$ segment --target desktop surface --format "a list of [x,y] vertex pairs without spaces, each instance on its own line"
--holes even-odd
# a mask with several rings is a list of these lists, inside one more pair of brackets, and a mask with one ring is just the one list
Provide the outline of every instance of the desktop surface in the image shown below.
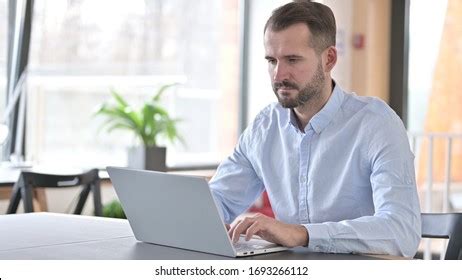
[[[147,243],[137,241],[134,237],[130,227],[126,220],[74,215],[46,213],[31,213],[25,214],[0,215],[0,259],[7,260],[17,260],[26,259],[30,260],[41,259],[88,260],[163,260],[181,259],[195,260],[217,260],[221,259],[232,260],[233,258]],[[399,257],[376,255],[328,254],[311,252],[304,248],[295,248],[287,251],[248,257],[238,259],[253,260],[344,260],[403,259]]]

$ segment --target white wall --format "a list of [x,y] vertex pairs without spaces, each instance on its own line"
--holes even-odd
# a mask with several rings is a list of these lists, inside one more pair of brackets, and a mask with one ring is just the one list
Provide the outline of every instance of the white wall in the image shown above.
[[325,0],[323,1],[319,1],[330,7],[332,10],[336,19],[337,33],[337,44],[338,58],[337,63],[332,72],[332,76],[344,90],[351,91],[352,87],[351,81],[352,79],[351,71],[352,67],[352,44],[351,40],[353,31],[352,28],[353,22],[352,18],[353,14],[353,0],[344,0],[340,1],[332,0]]

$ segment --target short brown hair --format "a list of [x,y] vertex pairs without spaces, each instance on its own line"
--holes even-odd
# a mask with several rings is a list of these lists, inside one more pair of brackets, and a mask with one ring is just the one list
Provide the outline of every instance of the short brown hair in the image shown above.
[[317,52],[321,52],[327,48],[336,44],[336,26],[334,14],[330,8],[325,5],[315,2],[298,0],[284,5],[274,10],[265,25],[264,32],[269,28],[274,31],[280,31],[285,29],[294,24],[301,23],[305,23],[313,36],[309,43]]

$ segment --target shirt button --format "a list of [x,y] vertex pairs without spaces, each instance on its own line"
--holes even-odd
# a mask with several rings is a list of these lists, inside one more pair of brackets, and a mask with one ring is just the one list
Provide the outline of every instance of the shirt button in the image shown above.
[[301,177],[300,180],[303,184],[304,183],[306,182],[306,178],[305,177]]

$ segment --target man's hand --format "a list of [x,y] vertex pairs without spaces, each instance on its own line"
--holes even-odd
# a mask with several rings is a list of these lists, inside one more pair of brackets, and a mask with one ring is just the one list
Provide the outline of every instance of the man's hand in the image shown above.
[[230,237],[235,244],[238,241],[241,234],[245,234],[245,240],[247,241],[251,239],[253,235],[256,235],[267,241],[282,245],[286,247],[306,246],[308,242],[308,233],[305,227],[301,225],[287,224],[276,220],[262,214],[256,214],[249,217],[245,217],[244,219],[234,222],[228,232]]

